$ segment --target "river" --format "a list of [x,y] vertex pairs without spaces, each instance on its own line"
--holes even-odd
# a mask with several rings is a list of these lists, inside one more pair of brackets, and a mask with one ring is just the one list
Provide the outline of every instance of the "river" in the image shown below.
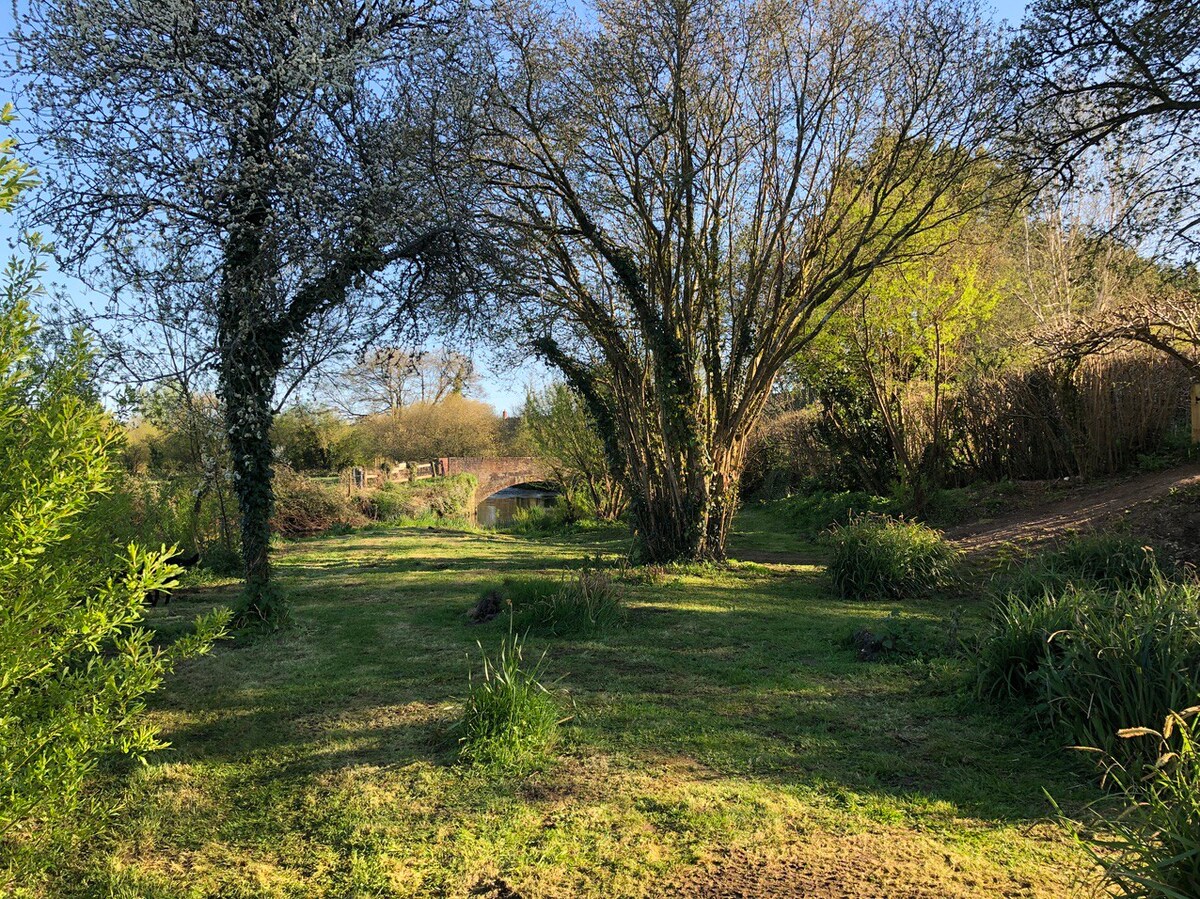
[[484,527],[502,526],[511,522],[517,510],[539,507],[552,507],[555,503],[557,496],[555,492],[540,488],[517,486],[499,491],[478,504],[476,511],[476,523]]

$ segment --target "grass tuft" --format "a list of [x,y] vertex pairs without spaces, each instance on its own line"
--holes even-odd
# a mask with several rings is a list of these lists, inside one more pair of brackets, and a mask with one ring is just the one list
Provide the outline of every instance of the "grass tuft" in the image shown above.
[[503,771],[523,770],[535,764],[549,754],[556,740],[560,719],[558,707],[553,696],[540,680],[544,655],[533,665],[525,664],[523,639],[510,633],[503,641],[495,658],[490,658],[482,649],[482,675],[477,679],[473,677],[460,725],[460,758],[469,763]]
[[875,514],[853,517],[846,525],[834,526],[828,538],[833,546],[833,557],[828,567],[836,589],[845,598],[869,597],[908,598],[948,586],[953,581],[959,554],[940,532],[918,523]]
[[547,631],[556,636],[578,636],[609,630],[624,623],[625,611],[621,587],[608,571],[588,566],[582,569],[574,580],[564,580],[556,591],[541,594],[526,605],[514,599],[513,604],[520,625],[527,628]]

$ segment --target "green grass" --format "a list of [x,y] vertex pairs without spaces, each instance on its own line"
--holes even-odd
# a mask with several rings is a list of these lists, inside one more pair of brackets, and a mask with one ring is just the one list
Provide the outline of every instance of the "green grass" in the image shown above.
[[[948,628],[981,626],[985,603],[922,598],[889,604],[836,598],[819,565],[684,566],[622,577],[624,625],[570,640],[531,632],[525,639],[526,660],[544,659],[565,713],[553,757],[518,775],[462,763],[457,736],[479,643],[493,651],[508,630],[506,618],[468,626],[464,613],[504,576],[559,581],[587,565],[618,564],[630,542],[619,528],[531,540],[510,534],[396,527],[287,543],[276,560],[279,583],[295,599],[294,627],[278,636],[236,641],[182,669],[152,712],[173,746],[115,781],[130,801],[112,837],[89,846],[76,867],[63,870],[45,894],[60,897],[461,897],[499,877],[522,897],[656,897],[691,868],[739,849],[804,865],[840,864],[842,881],[868,883],[886,869],[890,896],[904,897],[920,887],[947,896],[1064,896],[1086,863],[1086,854],[1058,828],[1045,789],[1069,812],[1096,798],[1078,758],[1027,733],[1021,716],[988,709],[972,696],[972,662],[941,651]],[[859,629],[884,630],[894,609],[902,610],[906,633],[928,635],[928,646],[874,663],[859,662],[848,638]],[[169,633],[207,605],[230,601],[235,587],[214,587],[151,612],[153,623]],[[779,533],[761,514],[736,539],[752,549],[754,528]]]

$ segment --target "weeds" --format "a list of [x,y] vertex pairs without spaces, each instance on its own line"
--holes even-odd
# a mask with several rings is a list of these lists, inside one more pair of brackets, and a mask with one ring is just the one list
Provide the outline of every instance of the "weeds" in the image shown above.
[[473,677],[460,725],[460,758],[469,763],[506,771],[525,769],[547,755],[555,743],[560,719],[558,707],[551,692],[540,682],[544,655],[533,665],[525,664],[523,639],[510,633],[502,642],[497,656],[491,660],[480,646],[483,673],[477,680]]
[[1120,737],[1131,742],[1154,741],[1144,751],[1133,754],[1155,758],[1148,774],[1128,771],[1115,760],[1110,773],[1120,786],[1120,800],[1123,806],[1112,814],[1101,814],[1099,824],[1105,835],[1083,842],[1110,882],[1127,899],[1192,899],[1200,894],[1200,717],[1200,705],[1181,711],[1168,714],[1160,731],[1138,726],[1120,731]]
[[574,580],[566,580],[553,593],[545,593],[523,607],[514,603],[514,609],[518,610],[518,621],[530,628],[545,630],[556,636],[573,636],[605,631],[622,624],[625,619],[622,591],[616,580],[605,570],[589,566],[582,569]]
[[981,645],[979,686],[981,694],[1035,701],[1037,713],[1077,744],[1095,747],[1127,764],[1138,746],[1118,740],[1117,732],[1131,721],[1159,721],[1171,710],[1190,706],[1200,694],[1200,587],[1194,582],[1171,582],[1158,573],[1148,585],[1111,589],[1069,586],[1061,592],[1048,591],[1034,601],[1011,595],[1000,607],[993,630]]

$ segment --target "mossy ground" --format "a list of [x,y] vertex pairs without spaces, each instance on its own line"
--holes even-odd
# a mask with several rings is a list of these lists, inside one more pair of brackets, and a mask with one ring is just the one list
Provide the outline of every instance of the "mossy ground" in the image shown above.
[[[806,853],[838,856],[838,846],[893,847],[841,858],[844,891],[812,895],[916,896],[935,870],[955,872],[945,895],[1067,896],[1086,872],[1084,858],[1055,824],[1045,790],[1069,811],[1093,797],[1086,768],[1057,744],[1031,734],[1023,720],[981,705],[970,691],[971,660],[951,644],[981,619],[984,600],[929,598],[885,605],[836,598],[820,565],[746,565],[628,576],[628,622],[616,630],[575,640],[528,638],[527,654],[546,655],[546,671],[569,715],[555,761],[519,777],[459,765],[453,728],[479,648],[498,646],[507,624],[467,625],[464,612],[508,573],[556,579],[591,556],[618,563],[629,543],[620,529],[535,538],[440,528],[396,528],[290,543],[278,555],[278,579],[295,603],[294,627],[279,635],[229,643],[177,673],[152,712],[172,746],[122,778],[131,799],[111,839],[88,846],[80,865],[50,887],[54,896],[181,897],[382,897],[496,895],[583,897],[706,895],[698,872],[730,853],[804,861]],[[845,639],[859,627],[881,627],[893,609],[901,609],[913,646],[884,662],[860,662]],[[733,548],[820,552],[789,538],[760,510],[743,518]],[[207,587],[151,612],[151,622],[169,634],[206,606],[231,599],[233,587]],[[880,864],[889,864],[888,888],[872,887]]]

